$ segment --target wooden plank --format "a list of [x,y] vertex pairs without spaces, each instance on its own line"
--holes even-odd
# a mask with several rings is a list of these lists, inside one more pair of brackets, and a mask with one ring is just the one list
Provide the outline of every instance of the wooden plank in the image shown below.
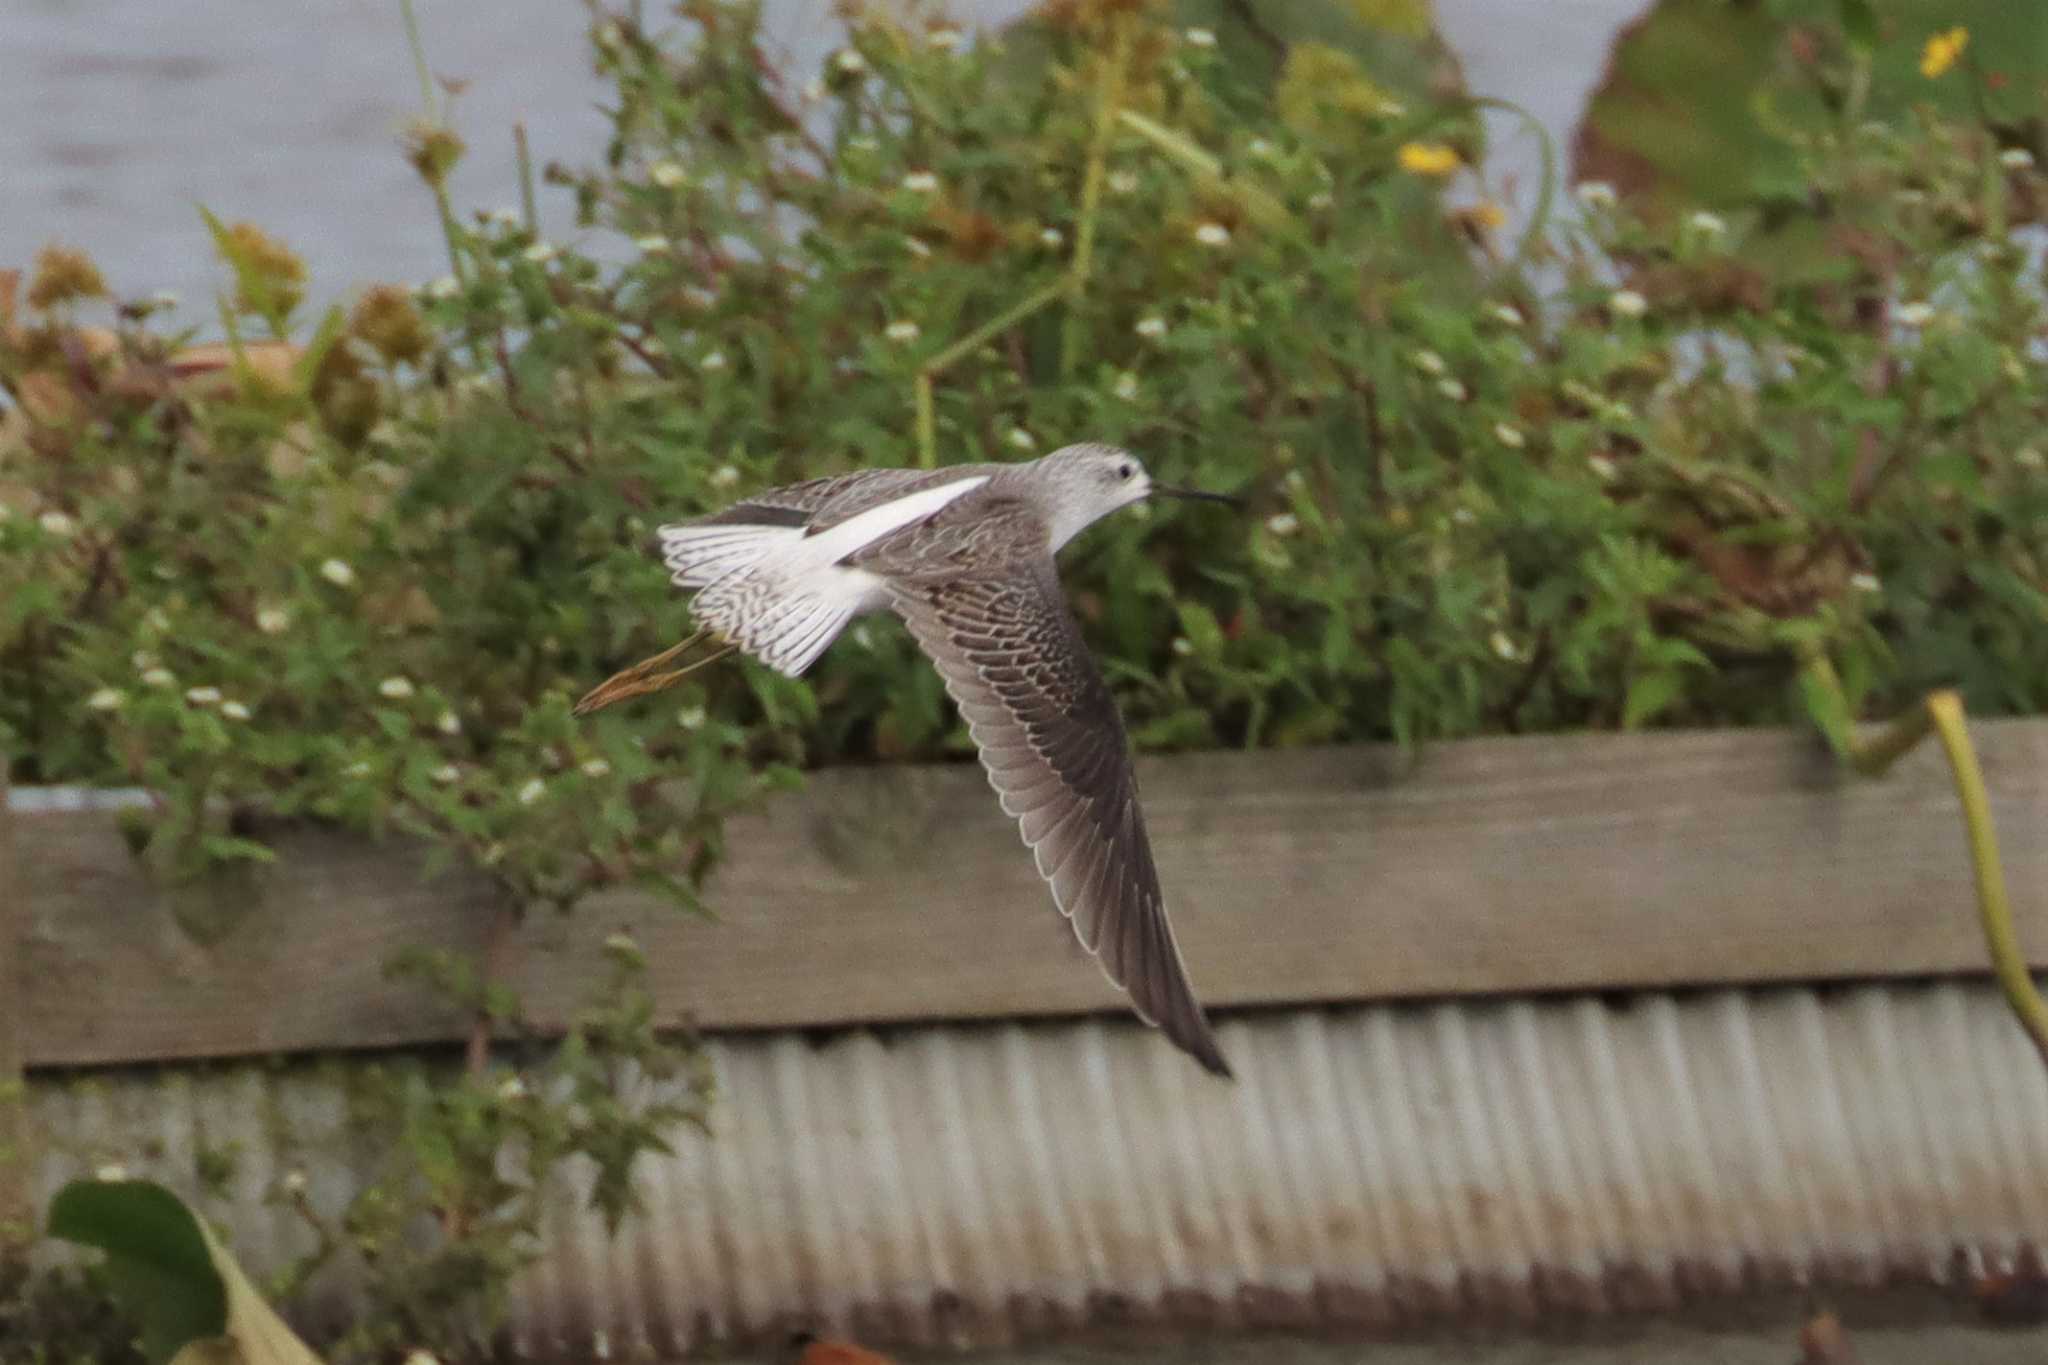
[[[1962,827],[1939,753],[1929,744],[1882,782],[1847,779],[1807,735],[1759,732],[1477,740],[1428,747],[1409,768],[1386,747],[1155,758],[1140,765],[1146,806],[1177,929],[1199,991],[1215,1006],[1980,972],[1983,961]],[[666,1015],[716,1029],[1056,1014],[1119,1008],[1120,1000],[1073,942],[976,768],[834,770],[731,827],[732,858],[710,890],[722,920],[700,921],[627,893],[593,900],[569,923],[549,915],[524,929],[515,980],[537,1022],[558,1026],[597,975],[602,935],[624,926],[646,944]],[[383,962],[404,945],[480,949],[492,909],[489,888],[462,874],[426,882],[415,853],[312,832],[290,837],[245,922],[211,946],[194,942],[135,868],[109,815],[19,815],[32,927],[27,943],[28,1061],[48,1065],[400,1044],[460,1037],[462,1022],[383,978]],[[2048,720],[1977,726],[2023,940],[2033,962],[2048,954]]]
[[8,803],[8,771],[4,756],[0,754],[0,1263],[24,1254],[33,1241],[38,1222],[30,1194],[32,1171],[24,1078],[23,1001],[24,969],[20,946],[25,919],[21,907],[21,882],[12,839]]

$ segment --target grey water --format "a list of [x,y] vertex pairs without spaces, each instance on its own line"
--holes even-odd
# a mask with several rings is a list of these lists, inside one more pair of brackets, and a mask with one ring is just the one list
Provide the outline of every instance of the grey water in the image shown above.
[[[89,249],[123,297],[170,291],[182,297],[181,320],[205,325],[223,279],[197,206],[231,221],[249,219],[288,242],[309,261],[314,302],[335,301],[377,280],[425,281],[448,268],[429,197],[398,151],[398,138],[423,104],[396,0],[326,0],[315,6],[232,0],[8,0],[0,9],[0,267],[23,264],[53,239]],[[577,0],[418,0],[419,27],[435,74],[467,83],[452,110],[471,151],[450,182],[459,210],[516,205],[518,194],[511,126],[523,121],[537,162],[592,163],[603,151],[605,88],[589,67],[586,10]],[[1439,28],[1461,61],[1469,88],[1525,107],[1564,149],[1619,29],[1648,6],[1641,0],[1436,0]],[[832,0],[767,0],[765,24],[776,62],[799,86],[845,38]],[[1513,114],[1490,114],[1489,181],[1510,188],[1510,211],[1533,203],[1540,168],[1539,143]],[[955,0],[947,8],[971,25],[997,27],[1030,7],[1024,0]],[[542,230],[557,238],[573,235],[570,204],[541,187]]]

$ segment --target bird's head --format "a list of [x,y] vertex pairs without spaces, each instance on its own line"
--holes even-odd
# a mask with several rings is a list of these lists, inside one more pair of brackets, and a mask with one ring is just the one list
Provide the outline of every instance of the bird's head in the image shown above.
[[1041,462],[1050,476],[1061,506],[1055,517],[1054,539],[1056,548],[1091,523],[1127,506],[1155,496],[1219,502],[1240,507],[1240,501],[1226,495],[1176,487],[1155,481],[1134,454],[1119,447],[1098,443],[1070,445],[1047,455]]

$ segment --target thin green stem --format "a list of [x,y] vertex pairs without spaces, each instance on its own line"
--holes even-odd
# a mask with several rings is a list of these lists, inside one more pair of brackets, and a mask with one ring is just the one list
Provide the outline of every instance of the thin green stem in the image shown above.
[[1052,303],[1075,288],[1076,282],[1070,276],[1041,289],[949,345],[920,368],[923,375],[935,378],[970,353],[996,336]]
[[914,384],[917,447],[920,467],[926,469],[935,468],[937,463],[934,395],[932,373],[927,369],[916,376]]
[[1518,104],[1495,97],[1476,97],[1471,101],[1475,107],[1492,109],[1515,114],[1524,120],[1526,129],[1535,135],[1539,147],[1541,176],[1537,199],[1518,244],[1511,266],[1518,268],[1527,264],[1543,239],[1553,212],[1559,176],[1556,149],[1548,129],[1529,111]]
[[1932,731],[1932,718],[1926,707],[1915,707],[1887,723],[1873,736],[1858,735],[1845,691],[1832,664],[1823,650],[1815,646],[1801,650],[1801,683],[1808,691],[1816,722],[1834,750],[1862,776],[1881,777]]
[[1117,109],[1121,106],[1131,43],[1131,27],[1127,18],[1117,18],[1110,51],[1099,87],[1097,108],[1085,172],[1070,276],[1072,296],[1063,335],[1058,369],[1063,378],[1071,373],[1081,341],[1082,329],[1078,306],[1092,267],[1093,249],[1109,147],[1115,130]]
[[440,117],[433,79],[425,54],[413,0],[399,0],[409,45],[419,82],[426,115],[431,122],[439,123]]
[[537,234],[539,230],[532,158],[527,132],[523,121],[518,121],[512,126],[524,224],[529,232]]
[[917,439],[921,467],[934,468],[937,461],[934,400],[934,380],[958,361],[997,335],[1066,295],[1074,285],[1070,276],[1036,292],[948,346],[920,368],[915,380]]
[[1944,690],[1928,696],[1924,708],[1947,756],[1962,807],[1978,892],[1980,917],[1992,963],[2008,1003],[2044,1060],[2048,1062],[2048,1007],[2036,989],[2015,932],[1985,784],[1968,732],[1962,701],[1956,692]]

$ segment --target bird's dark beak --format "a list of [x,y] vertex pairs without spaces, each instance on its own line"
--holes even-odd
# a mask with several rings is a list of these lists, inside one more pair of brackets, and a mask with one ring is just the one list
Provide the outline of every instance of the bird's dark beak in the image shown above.
[[1161,484],[1155,481],[1150,486],[1150,494],[1189,500],[1217,502],[1243,511],[1245,504],[1242,499],[1225,494]]

